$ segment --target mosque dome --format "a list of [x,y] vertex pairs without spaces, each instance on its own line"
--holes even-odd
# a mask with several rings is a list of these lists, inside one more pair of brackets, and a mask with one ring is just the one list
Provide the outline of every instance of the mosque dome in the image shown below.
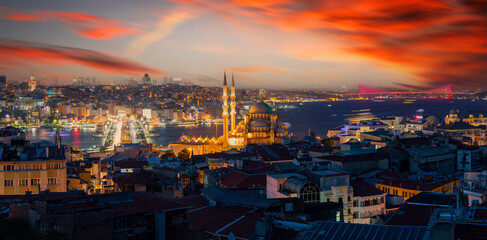
[[269,127],[270,125],[270,123],[269,122],[262,119],[259,119],[252,121],[250,124],[251,127]]
[[250,109],[249,113],[252,114],[271,114],[272,112],[272,108],[265,103],[261,102],[257,102],[259,103],[254,104]]

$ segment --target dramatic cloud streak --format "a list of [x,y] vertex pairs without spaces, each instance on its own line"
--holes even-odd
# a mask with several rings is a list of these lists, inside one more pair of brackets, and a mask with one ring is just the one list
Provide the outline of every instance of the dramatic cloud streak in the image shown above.
[[391,0],[387,1],[377,0],[321,1],[279,0],[266,1],[220,0],[211,1],[201,0],[175,0],[178,2],[198,8],[205,8],[213,11],[230,20],[243,21],[255,24],[273,26],[284,31],[309,33],[324,39],[332,36],[343,41],[342,48],[351,54],[377,60],[381,65],[414,74],[410,77],[418,84],[434,86],[448,83],[461,84],[465,86],[487,86],[487,70],[487,0],[453,0],[449,1],[435,0],[426,1],[420,0]]
[[174,30],[177,27],[188,20],[194,18],[198,16],[195,12],[183,7],[174,9],[165,15],[161,16],[157,24],[154,29],[149,32],[145,33],[141,35],[131,42],[127,48],[124,53],[125,56],[135,57],[141,54],[152,44],[170,35]]
[[2,16],[4,17],[2,18],[13,21],[27,22],[31,22],[46,21],[47,19],[43,17],[32,15],[14,12],[9,12]]
[[139,75],[146,73],[158,74],[163,72],[159,70],[144,66],[128,60],[108,55],[98,52],[82,49],[32,43],[9,40],[4,40],[0,39],[0,51],[3,55],[0,59],[0,68],[6,69],[20,66],[28,64],[37,64],[61,67],[70,64],[74,64],[94,69],[104,73],[122,75]]
[[110,40],[119,37],[123,35],[140,33],[139,29],[125,26],[128,25],[121,21],[89,14],[85,13],[52,11],[40,10],[26,10],[25,13],[20,13],[3,7],[3,18],[8,20],[26,22],[32,21],[34,22],[56,20],[68,24],[68,29],[81,36],[94,39],[103,40]]

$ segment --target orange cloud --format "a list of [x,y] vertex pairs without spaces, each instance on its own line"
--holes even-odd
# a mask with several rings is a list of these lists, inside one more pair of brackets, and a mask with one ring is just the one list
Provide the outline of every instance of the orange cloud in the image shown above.
[[121,75],[140,75],[144,73],[162,74],[162,71],[141,65],[132,61],[108,55],[98,52],[83,49],[33,43],[9,40],[0,40],[0,52],[2,52],[2,58],[0,58],[0,65],[4,68],[14,67],[30,63],[62,67],[67,64],[75,64],[91,68],[105,73]]
[[29,22],[46,21],[46,18],[45,18],[38,16],[33,15],[25,14],[14,12],[8,12],[7,14],[3,15],[3,18],[9,20],[14,21]]
[[[487,22],[487,15],[485,11],[487,0],[453,0],[449,1],[439,0],[387,0],[302,1],[298,0],[274,0],[270,1],[218,0],[213,1],[201,0],[179,0],[179,2],[209,9],[229,19],[235,19],[259,25],[273,26],[284,31],[291,31],[318,36],[326,40],[331,36],[342,41],[342,48],[352,55],[366,57],[393,69],[415,74],[414,79],[425,85],[456,83],[469,86],[487,86],[487,80]],[[296,57],[309,57],[309,53],[298,53],[290,51]],[[320,59],[319,55],[312,58]]]
[[2,18],[13,21],[44,21],[55,20],[63,22],[69,25],[68,29],[81,36],[94,39],[103,40],[109,40],[125,35],[129,35],[139,33],[141,30],[134,28],[125,26],[124,22],[117,20],[84,13],[38,10],[25,10],[26,13],[19,13],[3,7],[4,14]]

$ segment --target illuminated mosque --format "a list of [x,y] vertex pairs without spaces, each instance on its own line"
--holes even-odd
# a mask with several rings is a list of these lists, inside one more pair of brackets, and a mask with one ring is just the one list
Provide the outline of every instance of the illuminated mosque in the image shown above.
[[[283,122],[277,120],[277,115],[273,112],[272,108],[265,103],[260,101],[251,106],[249,111],[240,122],[236,125],[236,106],[235,83],[233,73],[230,94],[228,96],[228,90],[226,74],[224,72],[223,90],[222,99],[223,135],[217,138],[201,137],[197,138],[184,135],[175,143],[171,143],[169,147],[176,153],[184,149],[190,149],[196,154],[205,154],[225,151],[234,148],[239,150],[248,144],[267,144],[280,143],[282,138],[289,138],[290,134]],[[227,102],[230,97],[230,104]]]

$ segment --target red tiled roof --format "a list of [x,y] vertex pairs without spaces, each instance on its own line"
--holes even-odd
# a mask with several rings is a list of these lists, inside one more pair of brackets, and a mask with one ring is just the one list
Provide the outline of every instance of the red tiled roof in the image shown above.
[[176,202],[184,204],[192,207],[187,210],[189,211],[200,208],[205,206],[209,206],[209,203],[205,200],[203,196],[199,195],[194,195],[196,196],[188,196],[175,200]]
[[436,206],[426,206],[422,205],[404,204],[386,223],[386,225],[393,225],[416,226],[427,226],[429,222],[431,216]]
[[227,235],[228,237],[228,234],[232,233],[236,236],[246,238],[248,238],[254,233],[255,229],[255,224],[256,220],[264,216],[266,214],[262,211],[254,211],[254,212],[247,214],[244,218],[222,230],[219,234]]
[[14,200],[21,201],[29,201],[33,200],[50,201],[54,201],[70,199],[76,199],[81,198],[86,194],[82,193],[65,192],[63,193],[52,192],[43,194],[19,195],[0,195],[0,201],[7,200],[16,201]]
[[140,213],[149,212],[153,213],[184,208],[189,208],[191,207],[184,204],[178,203],[175,201],[163,198],[150,193],[142,192],[134,192],[133,195],[133,202],[117,203],[111,204],[109,205],[113,206],[115,216],[126,215],[131,215]]
[[275,169],[275,165],[262,162],[255,161],[251,161],[253,162],[249,164],[244,166],[242,169],[242,171],[250,174],[255,173],[265,173],[271,171],[272,171]]
[[211,233],[215,233],[219,230],[243,216],[243,218],[224,229],[218,234],[228,235],[232,231],[236,237],[247,238],[253,234],[255,227],[255,220],[265,215],[262,211],[256,211],[252,212],[253,210],[249,208],[233,207],[208,207],[187,214],[187,218],[189,219],[191,225],[197,230],[203,230]]
[[321,157],[317,157],[326,160],[336,161],[343,162],[355,162],[370,161],[388,159],[389,157],[389,153],[387,152],[376,152],[378,153],[374,153],[355,155],[349,155],[345,156],[335,155]]
[[237,170],[235,170],[225,175],[220,178],[221,183],[224,187],[229,188],[235,187],[236,185],[248,176],[248,174],[242,172]]
[[265,187],[266,185],[266,175],[265,173],[253,174],[248,174],[238,170],[234,170],[220,178],[221,180],[221,184],[223,187],[230,188],[251,188],[256,185],[261,185],[259,186]]
[[383,194],[384,192],[378,189],[372,185],[364,181],[360,180],[351,180],[349,185],[353,187],[353,195],[354,197],[358,196],[357,197],[371,196]]
[[78,203],[64,204],[59,206],[55,206],[50,208],[49,211],[55,213],[70,213],[74,212],[98,210],[108,209],[112,208],[110,206],[100,205],[94,205],[93,203],[89,202],[86,202],[82,203]]

